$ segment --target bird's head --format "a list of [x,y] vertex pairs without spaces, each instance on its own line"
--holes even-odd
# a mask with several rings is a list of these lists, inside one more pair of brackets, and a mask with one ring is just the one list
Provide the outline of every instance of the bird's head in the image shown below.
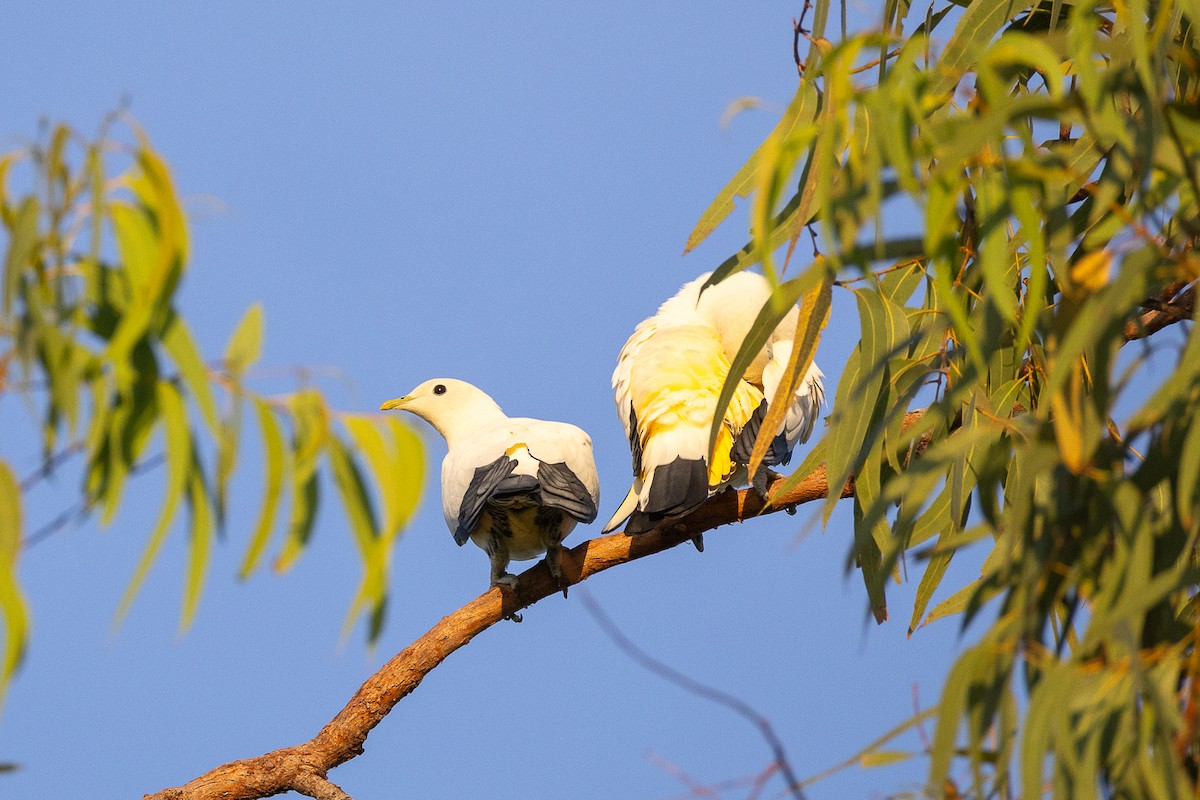
[[383,411],[398,409],[411,413],[427,421],[450,443],[483,425],[504,417],[502,410],[489,395],[466,381],[449,378],[435,378],[426,381],[415,388],[409,394],[384,402],[380,407]]

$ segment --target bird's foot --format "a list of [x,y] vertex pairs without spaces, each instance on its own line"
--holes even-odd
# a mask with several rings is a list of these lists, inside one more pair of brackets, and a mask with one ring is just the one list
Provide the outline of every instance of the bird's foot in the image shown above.
[[563,584],[561,570],[561,561],[562,551],[560,547],[556,546],[547,549],[544,559],[549,570],[557,585],[562,592],[564,598],[568,598],[568,586]]
[[765,501],[769,499],[768,494],[770,485],[781,475],[768,468],[760,466],[751,479],[751,486],[761,498]]
[[702,534],[697,534],[690,539],[692,543],[698,552],[703,553],[704,551],[704,543]]
[[517,591],[519,584],[517,576],[510,573],[505,572],[492,579],[492,586],[500,587],[502,591],[506,588],[513,592]]
[[[518,588],[518,576],[505,572],[498,576],[494,577],[491,585],[500,589],[502,593],[506,590],[516,592]],[[519,623],[522,621],[522,615],[518,613],[513,612],[504,616],[504,619]]]

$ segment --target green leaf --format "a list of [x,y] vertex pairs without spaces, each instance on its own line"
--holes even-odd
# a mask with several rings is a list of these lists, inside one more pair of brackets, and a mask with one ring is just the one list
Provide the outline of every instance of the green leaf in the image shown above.
[[15,216],[12,233],[5,262],[3,306],[5,316],[10,315],[19,287],[23,272],[34,255],[38,244],[40,207],[36,196],[30,195],[23,200]]
[[126,393],[114,399],[114,407],[111,414],[106,416],[110,426],[107,432],[108,442],[104,452],[108,460],[104,484],[101,488],[102,511],[100,522],[102,526],[110,525],[119,507],[126,481],[131,470],[145,452],[161,412],[160,403],[161,394],[154,381],[146,380],[133,384]]
[[[875,290],[857,290],[855,295],[858,302],[862,333],[858,348],[853,352],[839,381],[829,431],[830,446],[827,467],[831,486],[841,485],[858,470],[875,444],[876,438],[868,435],[877,414],[880,394],[888,375],[888,361],[894,356],[900,343],[909,333],[907,318],[903,310]],[[831,495],[826,502],[823,515],[827,519],[838,499]]]
[[1200,505],[1200,415],[1193,419],[1179,455],[1179,476],[1176,489],[1177,513],[1186,526],[1193,527],[1199,521],[1198,512]]
[[182,318],[172,309],[168,313],[161,337],[162,342],[167,352],[175,363],[210,432],[216,435],[219,429],[218,413],[208,371],[188,327]]
[[320,494],[317,474],[311,473],[302,480],[297,480],[295,470],[293,476],[293,497],[288,534],[273,566],[276,572],[285,572],[295,564],[311,537],[319,504]]
[[328,413],[321,396],[313,390],[304,390],[293,395],[289,404],[293,420],[292,475],[292,507],[287,537],[275,564],[275,569],[282,572],[290,568],[302,552],[311,535],[319,500],[319,486],[316,474],[319,456],[328,447],[330,439]]
[[913,753],[908,751],[888,750],[881,750],[863,754],[858,760],[860,766],[866,768],[885,766],[907,760],[913,757]]
[[690,251],[705,239],[733,210],[735,197],[749,197],[759,179],[760,162],[764,152],[789,135],[796,126],[812,120],[817,109],[817,94],[811,81],[803,80],[800,84],[797,91],[774,130],[720,192],[701,216],[697,224],[689,236],[684,253]]
[[884,562],[883,553],[891,550],[891,544],[888,540],[889,529],[884,520],[880,519],[873,524],[868,522],[865,509],[874,507],[880,494],[878,452],[873,450],[873,457],[869,456],[856,481],[856,492],[854,500],[854,557],[863,574],[864,582],[873,615],[878,624],[882,624],[888,617],[885,589],[887,577],[887,566]]
[[396,454],[396,467],[391,477],[397,486],[394,513],[400,526],[406,525],[413,517],[420,502],[425,475],[425,450],[421,439],[411,428],[392,417],[387,417],[387,424],[392,433]]
[[362,555],[367,555],[372,543],[378,536],[379,527],[366,485],[360,470],[346,447],[337,436],[331,434],[328,438],[328,449],[330,466],[350,525],[350,529]]
[[347,634],[363,605],[369,605],[373,622],[369,627],[369,641],[374,642],[379,633],[386,596],[387,578],[390,556],[389,541],[378,534],[379,528],[362,473],[346,447],[337,436],[329,436],[329,462],[364,565],[364,578],[344,624],[343,633]]
[[931,760],[928,786],[933,787],[943,787],[948,777],[952,757],[955,753],[959,727],[968,707],[969,697],[972,687],[976,682],[981,671],[987,668],[988,661],[993,657],[992,648],[984,642],[967,650],[953,666],[944,684],[937,714],[937,720],[931,752]]
[[856,754],[837,765],[800,782],[802,786],[807,787],[837,772],[850,767],[863,765],[864,761],[871,762],[873,753],[882,752],[880,748],[885,744],[911,729],[919,726],[936,714],[937,708],[929,708],[910,717],[894,727],[873,741]]
[[255,571],[260,562],[270,538],[281,497],[286,463],[283,437],[278,423],[268,402],[257,396],[253,398],[263,439],[264,470],[265,468],[263,503],[238,573],[240,579],[246,579]]
[[224,359],[225,368],[236,380],[240,380],[250,366],[258,360],[261,354],[264,324],[264,317],[261,303],[254,303],[246,311],[230,338],[225,350]]
[[828,321],[831,303],[832,275],[827,272],[823,281],[804,294],[801,302],[798,319],[784,378],[777,387],[774,396],[769,400],[768,411],[762,423],[747,466],[748,474],[754,475],[760,466],[768,448],[782,426],[797,387],[812,365],[821,334]]
[[913,614],[910,619],[907,633],[910,638],[914,633],[933,593],[939,585],[954,554],[953,548],[935,552],[925,570],[919,583],[914,604]]
[[959,589],[932,609],[920,626],[926,626],[939,619],[964,612],[976,597],[981,594],[984,586],[982,580],[977,579]]
[[162,547],[181,498],[185,493],[193,456],[192,440],[187,421],[186,407],[178,390],[170,381],[160,380],[157,384],[157,402],[162,414],[167,457],[167,472],[163,504],[156,524],[120,602],[113,625],[118,626],[127,614],[136,595]]
[[186,632],[193,622],[207,573],[215,531],[215,521],[209,499],[209,493],[199,461],[194,456],[190,473],[188,497],[191,514],[191,526],[183,604],[180,626],[180,632]]
[[366,458],[375,481],[379,488],[383,503],[383,520],[381,532],[384,538],[393,539],[412,516],[420,492],[424,466],[424,455],[418,438],[405,426],[390,418],[373,415],[347,415],[341,417],[356,446]]
[[22,525],[22,496],[19,482],[7,462],[0,460],[0,612],[3,616],[5,632],[4,660],[0,666],[0,700],[13,675],[22,661],[29,632],[29,616],[27,603],[18,583],[17,561],[21,549]]
[[[772,499],[790,492],[793,488],[819,468],[824,472],[824,465],[827,439],[823,437],[814,445],[801,463],[790,475],[773,485],[772,492]],[[834,487],[829,486],[830,493],[837,491]]]
[[1012,2],[1008,0],[975,0],[967,5],[950,38],[937,61],[937,68],[927,90],[930,97],[944,96],[949,100],[949,95],[964,75],[976,65],[983,50],[1011,19],[1031,6],[1028,2]]
[[117,203],[110,204],[109,211],[132,288],[129,307],[118,322],[104,354],[122,371],[126,368],[124,363],[130,352],[146,334],[156,316],[161,316],[170,305],[169,300],[185,267],[188,247],[186,221],[166,163],[152,148],[148,139],[138,130],[139,141],[136,156],[136,168],[131,171],[128,182],[138,200],[137,208]]
[[717,403],[711,428],[708,450],[711,454],[730,402],[743,375],[765,345],[777,326],[792,309],[797,300],[820,280],[825,271],[821,264],[815,264],[804,274],[777,287],[754,321],[747,333],[738,352],[732,360],[730,368]]

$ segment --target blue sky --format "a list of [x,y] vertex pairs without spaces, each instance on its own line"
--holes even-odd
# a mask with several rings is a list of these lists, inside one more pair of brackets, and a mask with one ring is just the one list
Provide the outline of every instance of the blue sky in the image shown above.
[[[40,119],[68,122],[89,133],[123,100],[169,161],[192,218],[193,260],[180,300],[206,353],[215,357],[247,305],[262,300],[267,319],[263,367],[316,366],[334,374],[321,383],[342,410],[365,411],[433,376],[462,377],[487,390],[510,413],[571,421],[593,435],[606,519],[629,485],[629,454],[612,406],[609,378],[617,352],[634,325],[687,280],[713,267],[745,241],[740,214],[686,258],[682,245],[701,211],[768,131],[792,93],[791,24],[800,3],[567,4],[304,4],[262,3],[12,3],[0,37],[0,145],[9,150],[37,132]],[[160,501],[160,475],[142,476],[112,528],[69,527],[24,554],[20,573],[35,614],[32,645],[0,717],[0,759],[22,765],[0,781],[5,798],[133,797],[183,782],[220,763],[304,740],[313,735],[382,661],[487,586],[486,556],[454,544],[442,521],[435,479],[395,553],[390,621],[376,652],[365,652],[360,629],[342,645],[339,630],[360,573],[341,510],[326,503],[311,550],[291,573],[238,583],[233,576],[258,505],[259,462],[251,453],[241,463],[226,542],[219,546],[195,627],[177,635],[185,531],[177,530],[124,625],[113,634],[111,620]],[[771,757],[756,731],[729,711],[693,697],[635,665],[608,641],[574,596],[544,600],[518,624],[497,625],[445,662],[370,735],[364,754],[330,775],[354,797],[668,797],[688,791],[663,761],[706,784],[757,773]],[[838,509],[825,533],[805,524],[811,514],[780,515],[710,533],[703,556],[686,546],[596,577],[586,589],[639,646],[696,679],[737,695],[772,720],[799,775],[810,776],[848,757],[912,712],[914,685],[928,707],[960,642],[953,621],[905,637],[913,587],[893,588],[891,623],[870,625],[860,578],[844,568],[851,534],[849,508]],[[813,799],[917,789],[923,762],[842,773],[808,790]],[[843,291],[818,357],[832,384],[855,339],[856,313]],[[26,473],[36,460],[20,447],[23,416],[9,403],[0,409],[0,452]],[[72,503],[70,478],[31,494],[27,515],[33,528]],[[727,105],[747,95],[762,98],[760,107],[719,125]],[[422,426],[432,477],[445,450],[436,434]],[[266,375],[258,388],[284,392],[293,381]],[[573,533],[572,545],[598,533],[598,525]]]

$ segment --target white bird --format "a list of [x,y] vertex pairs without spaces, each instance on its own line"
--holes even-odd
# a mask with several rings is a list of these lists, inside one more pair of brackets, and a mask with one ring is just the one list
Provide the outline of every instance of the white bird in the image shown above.
[[795,446],[809,439],[824,399],[823,374],[814,362],[797,386],[784,419],[755,477],[746,474],[753,446],[777,387],[785,377],[800,309],[790,309],[739,381],[724,416],[710,463],[708,457],[710,434],[717,403],[732,361],[770,294],[770,285],[763,276],[743,270],[700,292],[710,272],[684,285],[676,295],[662,304],[655,315],[639,324],[622,349],[612,378],[617,412],[632,448],[634,480],[631,490],[604,529],[611,532],[627,519],[626,534],[644,533],[666,520],[683,516],[722,488],[750,483],[763,495],[772,474],[764,468],[788,463]]
[[442,502],[446,523],[460,547],[469,539],[488,554],[491,564],[491,584],[516,588],[517,578],[506,571],[510,560],[528,560],[546,554],[546,563],[561,586],[559,561],[562,541],[579,522],[590,523],[598,516],[599,488],[590,437],[577,426],[559,422],[508,417],[491,397],[473,385],[460,380],[439,378],[424,382],[407,395],[382,403],[381,410],[402,409],[427,421],[444,437],[448,446],[441,473]]

